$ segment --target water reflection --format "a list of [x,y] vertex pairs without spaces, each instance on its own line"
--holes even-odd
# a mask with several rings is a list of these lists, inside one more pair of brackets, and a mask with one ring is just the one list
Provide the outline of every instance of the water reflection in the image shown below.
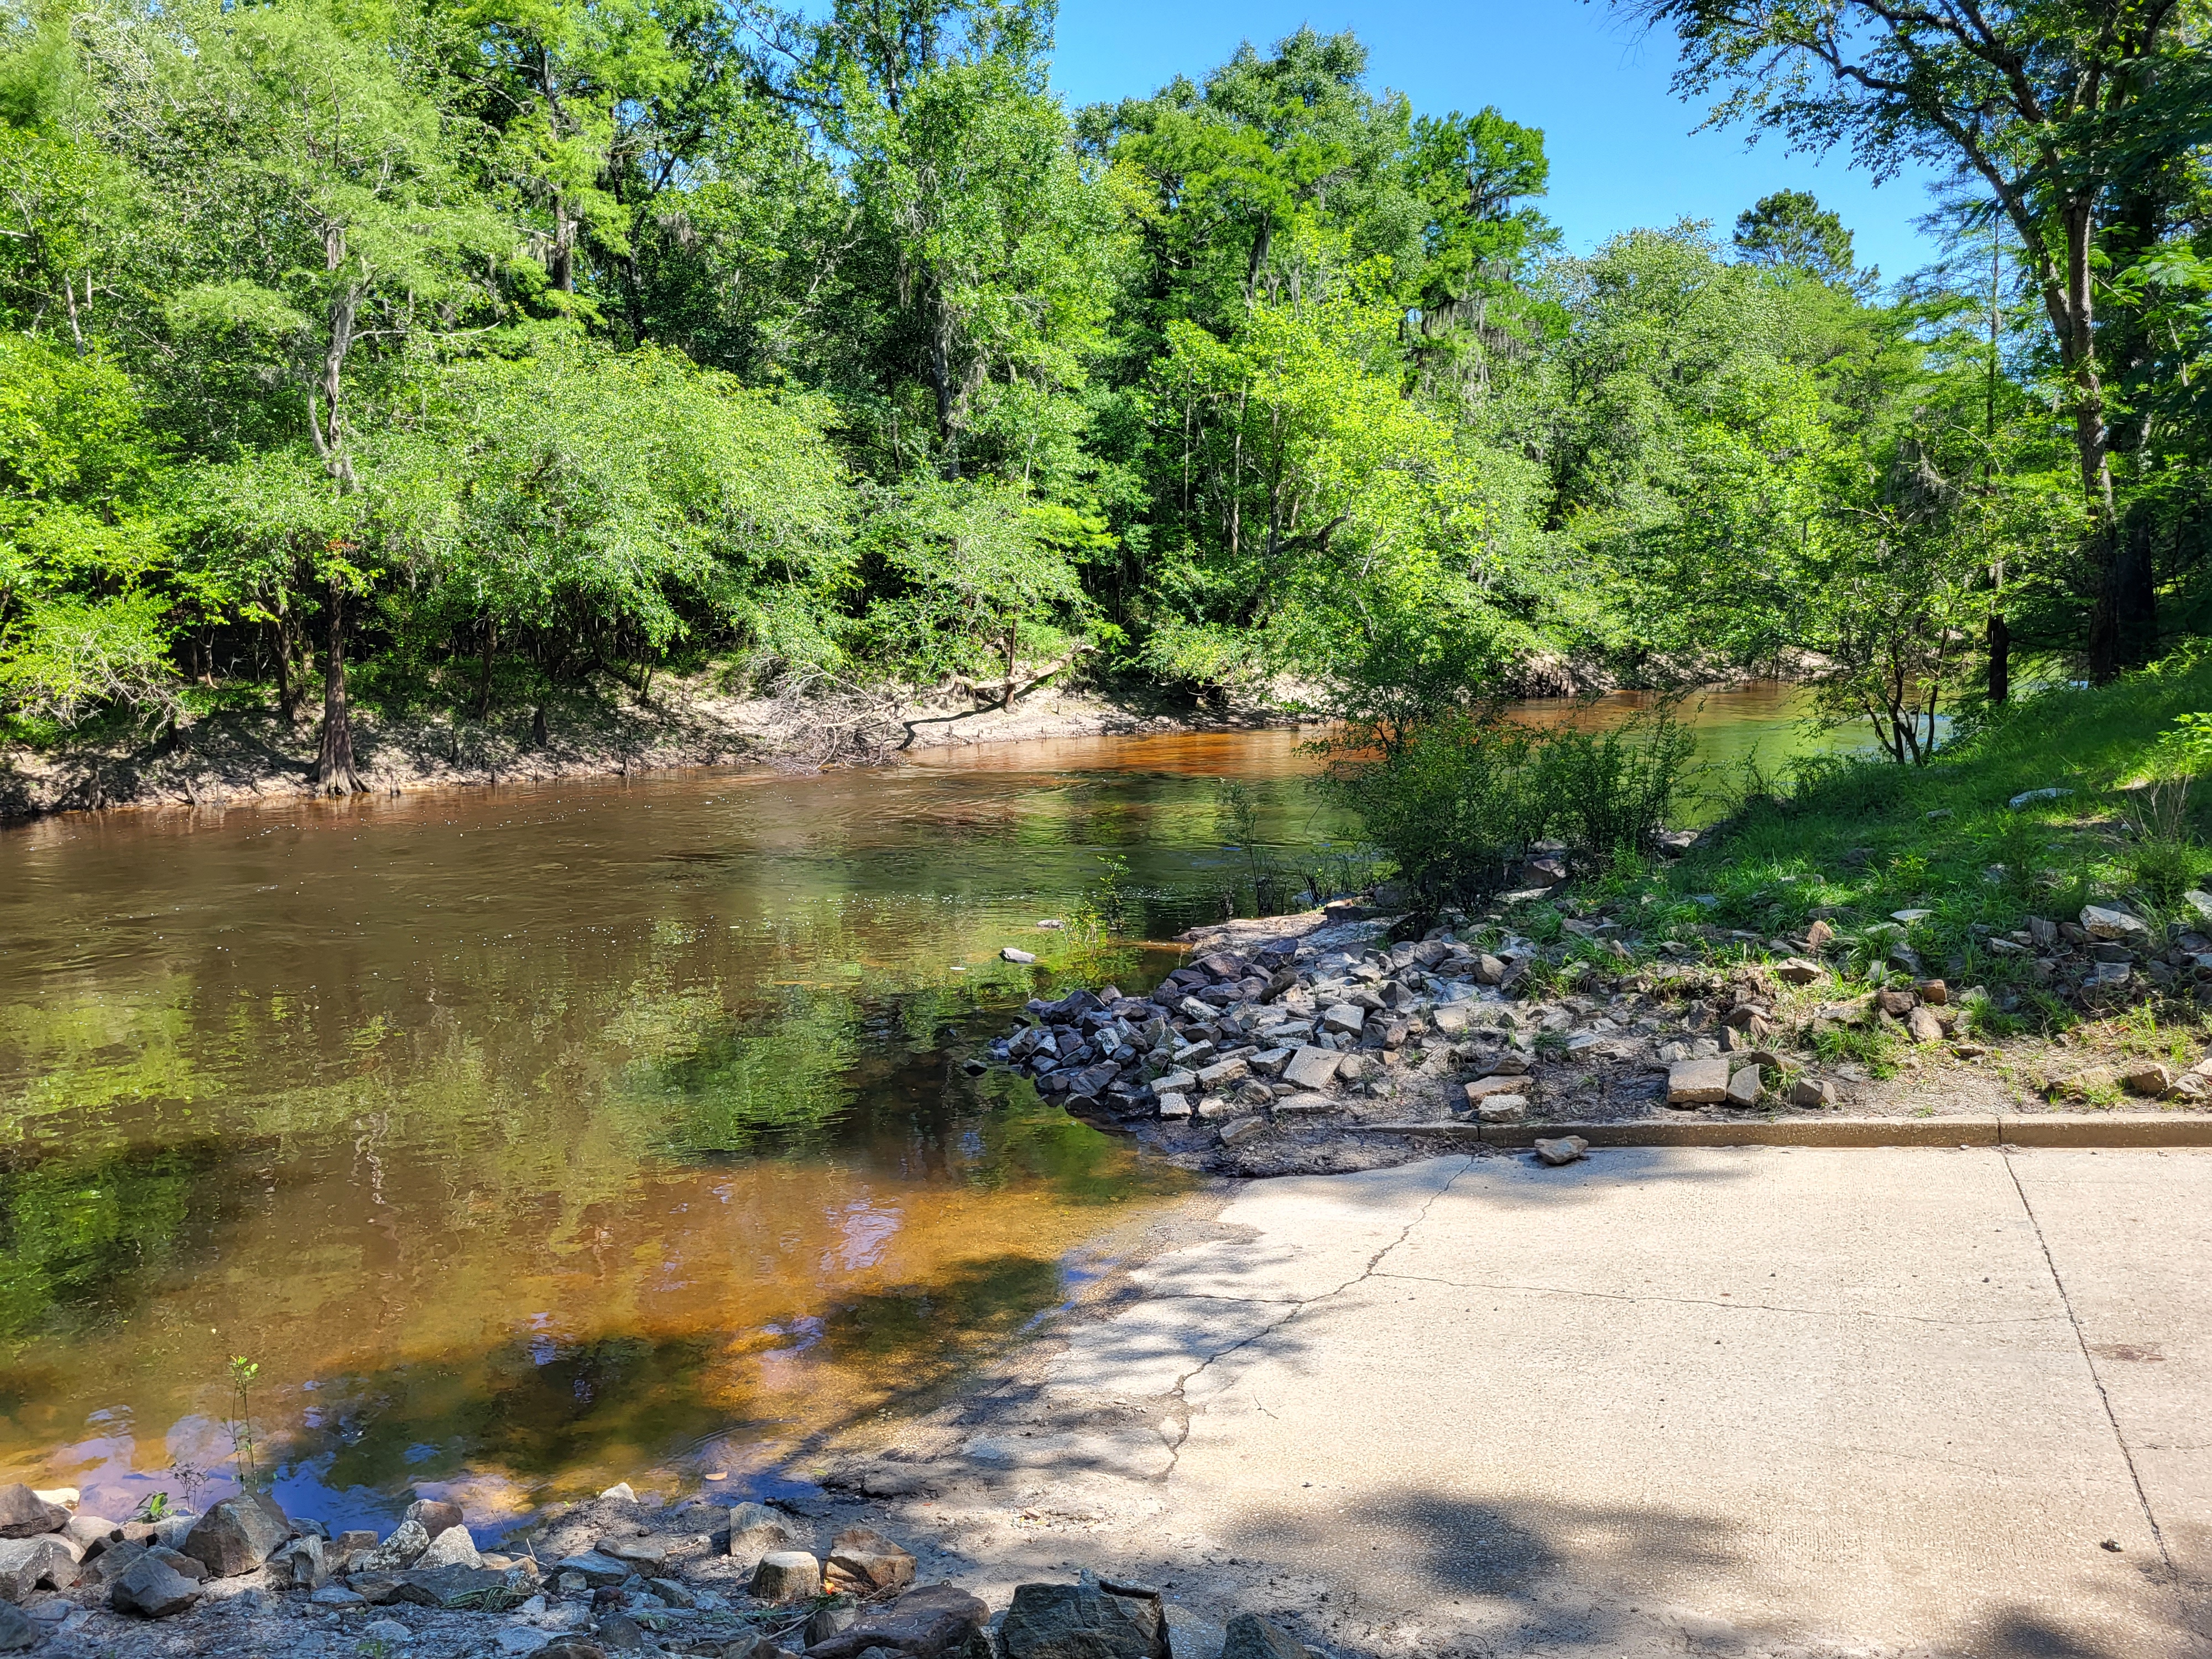
[[[722,1474],[741,1491],[825,1429],[945,1379],[1065,1298],[1072,1256],[1115,1206],[1155,1200],[1175,1182],[1003,1074],[969,1078],[957,1057],[1060,969],[1142,986],[1170,959],[1158,952],[1077,963],[1071,933],[1038,931],[1098,880],[1102,853],[1124,854],[1154,938],[1216,912],[1243,864],[1225,841],[1218,778],[1247,783],[1264,840],[1306,848],[1352,833],[1313,793],[1298,733],[1003,745],[872,775],[705,774],[268,809],[71,817],[0,835],[0,1477],[84,1486],[89,1508],[117,1515],[154,1491],[221,1492],[229,1354],[262,1362],[256,1415],[283,1449],[286,1504],[338,1524],[388,1516],[410,1487],[453,1492],[487,1515],[622,1478]],[[999,960],[1009,943],[1047,958],[1034,970]]]

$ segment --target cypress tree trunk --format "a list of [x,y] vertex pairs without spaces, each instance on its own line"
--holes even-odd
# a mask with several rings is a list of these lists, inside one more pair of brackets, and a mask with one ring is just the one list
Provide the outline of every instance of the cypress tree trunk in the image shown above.
[[325,665],[324,713],[320,744],[313,781],[317,793],[332,795],[366,792],[356,771],[346,695],[343,636],[343,589],[335,580],[330,585],[328,602],[328,634]]

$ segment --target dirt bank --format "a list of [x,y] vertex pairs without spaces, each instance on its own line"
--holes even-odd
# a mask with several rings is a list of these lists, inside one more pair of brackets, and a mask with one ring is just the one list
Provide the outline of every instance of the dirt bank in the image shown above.
[[[726,695],[704,677],[690,682],[671,677],[657,681],[648,702],[579,692],[479,720],[444,713],[398,719],[357,708],[352,725],[360,779],[373,793],[746,763],[799,767],[884,763],[933,749],[1055,738],[1258,728],[1289,723],[1279,711],[1259,708],[1212,714],[1163,696],[1037,689],[1006,708],[979,708],[969,699],[900,701],[884,695],[800,701]],[[149,743],[126,740],[46,751],[0,750],[0,820],[95,808],[276,800],[307,795],[319,732],[319,713],[288,723],[272,709],[211,714]]]

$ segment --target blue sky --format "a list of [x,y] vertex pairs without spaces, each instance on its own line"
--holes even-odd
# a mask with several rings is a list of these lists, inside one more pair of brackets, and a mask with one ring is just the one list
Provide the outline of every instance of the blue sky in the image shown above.
[[1706,217],[1724,234],[1738,213],[1766,192],[1787,187],[1811,190],[1854,231],[1857,260],[1880,265],[1887,283],[1935,260],[1938,251],[1913,226],[1929,205],[1923,176],[1907,175],[1876,188],[1840,159],[1790,155],[1771,138],[1747,149],[1741,130],[1694,132],[1704,110],[1675,99],[1667,86],[1675,60],[1670,35],[1640,36],[1606,7],[1564,0],[1464,0],[1439,6],[1401,0],[1312,5],[1288,0],[1062,0],[1053,82],[1071,106],[1152,91],[1179,72],[1198,77],[1248,39],[1262,48],[1304,23],[1328,33],[1350,27],[1370,48],[1370,84],[1407,93],[1418,112],[1471,112],[1492,103],[1508,118],[1543,129],[1553,171],[1545,209],[1577,252],[1622,228]]

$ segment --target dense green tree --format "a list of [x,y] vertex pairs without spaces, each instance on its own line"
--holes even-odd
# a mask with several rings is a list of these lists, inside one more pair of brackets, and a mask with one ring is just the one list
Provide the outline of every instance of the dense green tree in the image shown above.
[[2122,535],[2114,468],[2112,320],[2104,313],[2116,252],[2140,253],[2160,240],[2171,164],[2212,137],[2212,79],[2204,58],[2212,17],[2202,0],[2081,0],[1959,6],[1891,5],[1880,0],[1818,0],[1807,6],[1773,6],[1753,0],[1636,0],[1632,11],[1676,33],[1684,55],[1677,82],[1686,95],[1718,94],[1714,119],[1749,119],[1803,148],[1844,146],[1879,175],[1893,174],[1908,161],[1930,164],[1985,194],[2012,228],[2033,289],[2042,304],[2070,407],[2087,550],[2096,574],[2086,643],[2093,678],[2102,679],[2142,655],[2154,627],[2153,575],[2132,538]]
[[1738,216],[1732,240],[1740,258],[1751,263],[1799,271],[1822,282],[1847,286],[1859,285],[1863,279],[1854,263],[1853,238],[1838,214],[1822,208],[1811,192],[1787,190],[1769,194]]

